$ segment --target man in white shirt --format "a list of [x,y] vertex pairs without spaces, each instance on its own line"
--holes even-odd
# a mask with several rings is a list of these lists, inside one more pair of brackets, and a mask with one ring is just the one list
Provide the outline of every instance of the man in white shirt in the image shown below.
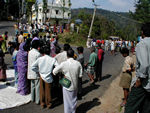
[[32,43],[32,49],[29,51],[28,56],[28,71],[27,78],[31,80],[31,101],[37,103],[35,104],[39,104],[40,102],[40,94],[39,96],[40,92],[39,93],[40,85],[40,77],[39,73],[32,71],[31,65],[32,67],[32,65],[41,55],[38,50],[39,44],[40,44],[39,40],[34,40]]
[[39,72],[40,76],[40,103],[42,108],[46,107],[45,106],[46,104],[47,108],[50,108],[52,104],[51,93],[51,83],[53,82],[52,71],[55,65],[56,67],[58,64],[56,60],[56,59],[53,58],[49,56],[50,51],[50,47],[48,46],[44,46],[40,48],[41,54],[43,54],[43,56],[39,58],[34,62],[36,63],[33,63],[32,68],[33,71],[38,72]]
[[150,113],[150,23],[147,23],[142,26],[142,35],[144,39],[137,44],[136,49],[136,77],[137,78],[133,79],[134,86],[131,89],[131,91],[128,97],[127,103],[125,107],[125,112],[123,113],[137,113],[138,110],[139,112],[140,113]]
[[56,55],[55,57],[58,63],[60,64],[65,61],[67,60],[67,52],[70,48],[70,45],[68,44],[64,44],[64,48],[63,46],[64,51]]
[[23,41],[24,43],[23,31],[21,31],[19,36],[18,38],[18,42],[20,45]]
[[67,61],[62,62],[61,64],[54,68],[53,73],[55,75],[60,72],[62,72],[65,76],[65,77],[71,81],[71,86],[68,88],[63,87],[63,91],[64,107],[64,113],[74,113],[76,112],[77,98],[78,82],[78,77],[82,77],[82,68],[81,64],[77,61],[73,59],[74,55],[74,51],[71,49],[67,51],[67,57],[68,57]]
[[114,41],[112,39],[111,46],[111,54],[114,55],[115,45]]

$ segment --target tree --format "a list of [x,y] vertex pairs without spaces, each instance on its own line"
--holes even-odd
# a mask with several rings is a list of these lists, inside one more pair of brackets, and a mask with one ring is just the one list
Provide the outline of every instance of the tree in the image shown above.
[[0,0],[0,20],[4,18],[3,14],[4,10],[4,6],[5,4],[4,0]]
[[44,22],[46,22],[47,14],[46,16],[47,12],[47,0],[43,0],[43,8],[44,18]]
[[138,0],[136,3],[135,8],[136,6],[135,13],[132,13],[133,18],[137,20],[142,23],[145,23],[150,22],[150,0]]

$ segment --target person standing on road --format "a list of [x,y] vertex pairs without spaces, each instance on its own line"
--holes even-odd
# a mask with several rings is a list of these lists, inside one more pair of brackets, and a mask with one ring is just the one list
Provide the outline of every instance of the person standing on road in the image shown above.
[[14,75],[15,75],[14,79],[15,77],[15,86],[17,89],[18,83],[18,76],[17,63],[17,55],[19,47],[17,43],[16,43],[12,46],[14,46],[14,50],[12,55],[12,59],[15,72]]
[[21,31],[19,36],[18,38],[18,42],[20,45],[23,41],[24,43],[23,31]]
[[[94,76],[96,68],[97,63],[96,65],[97,61],[97,58],[98,60],[97,55],[95,52],[95,48],[93,46],[91,49],[91,52],[89,60],[87,64],[85,64],[85,68],[86,66],[87,68],[87,73],[89,77],[92,85],[93,83],[94,85]],[[87,66],[88,66],[89,67],[87,67]]]
[[65,77],[71,81],[71,86],[68,88],[63,87],[63,92],[64,108],[64,113],[75,113],[76,111],[77,102],[77,98],[78,82],[78,77],[82,77],[82,68],[81,64],[77,61],[73,59],[74,55],[74,51],[71,49],[67,51],[67,57],[68,57],[67,61],[62,62],[61,64],[54,68],[53,73],[55,75],[60,72],[62,72],[65,76]]
[[115,44],[113,40],[112,40],[110,45],[111,47],[111,54],[114,55],[115,49]]
[[56,55],[55,57],[58,63],[60,64],[65,61],[67,60],[67,52],[70,48],[70,45],[68,44],[64,44],[64,48],[63,46],[64,51]]
[[98,44],[98,54],[97,55],[98,57],[96,69],[96,79],[97,81],[101,81],[102,79],[102,65],[104,57],[104,52],[101,46],[101,44]]
[[39,72],[40,76],[40,102],[42,110],[46,105],[48,109],[52,106],[51,91],[51,85],[53,81],[52,72],[53,68],[58,65],[57,61],[55,61],[57,60],[49,56],[50,51],[50,47],[46,45],[46,46],[41,47],[40,49],[41,53],[43,56],[37,59],[32,65],[32,70],[36,72]]
[[145,23],[147,24],[143,24],[142,27],[143,34],[142,35],[144,39],[137,44],[136,49],[136,60],[137,58],[136,67],[136,77],[134,86],[132,88],[128,98],[127,103],[125,107],[125,113],[137,113],[138,110],[141,113],[150,113],[150,23]]
[[[81,46],[77,48],[78,54],[79,54],[77,58],[77,62],[78,61],[81,63],[83,71],[84,69],[84,55],[83,54],[84,48]],[[80,76],[78,79],[78,99],[81,99],[82,97],[82,78]]]
[[2,36],[3,40],[1,46],[1,48],[4,54],[5,53],[7,52],[7,46],[6,42],[8,38],[8,32],[6,31]]
[[20,44],[18,53],[17,54],[17,63],[18,77],[18,84],[17,93],[21,94],[22,95],[26,95],[30,93],[29,88],[29,81],[27,79],[27,73],[28,59],[28,54],[26,48],[27,50],[26,45],[26,43],[24,42]]
[[124,65],[123,65],[121,77],[119,85],[120,85],[121,88],[122,86],[124,93],[124,99],[122,103],[121,104],[122,107],[126,104],[129,93],[129,91],[131,83],[132,77],[132,73],[134,69],[134,62],[132,58],[132,57],[129,56],[129,50],[127,48],[123,48],[121,51],[122,56],[125,57]]
[[[5,82],[6,80],[6,65],[4,61],[4,57],[5,55],[0,47],[0,81],[1,81]],[[1,46],[1,42],[0,44]]]
[[41,55],[38,50],[40,42],[38,41],[40,40],[34,40],[32,43],[32,49],[29,51],[28,56],[28,71],[27,78],[31,80],[31,101],[37,103],[35,104],[39,104],[40,102],[40,90],[39,92],[40,88],[40,77],[39,73],[32,71],[31,65],[32,67],[32,65]]
[[105,40],[105,51],[108,51],[109,45],[109,41],[107,40]]

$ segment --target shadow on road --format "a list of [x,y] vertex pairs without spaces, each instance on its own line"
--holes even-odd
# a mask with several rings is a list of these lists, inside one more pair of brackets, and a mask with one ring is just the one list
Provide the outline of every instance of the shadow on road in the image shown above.
[[99,85],[91,85],[89,86],[88,86],[82,89],[83,93],[82,92],[82,96],[84,96],[93,90],[97,89],[101,86]]
[[84,84],[85,84],[89,82],[89,80],[86,80],[81,83]]
[[107,75],[102,77],[102,81],[111,77],[113,75],[107,74],[105,74]]
[[11,78],[7,78],[6,82],[4,84],[0,84],[0,89],[3,89],[8,87],[9,86],[14,87],[15,83],[13,80],[14,80],[14,77],[9,77]]
[[85,113],[89,110],[96,106],[99,106],[101,103],[98,98],[94,98],[92,101],[90,101],[83,103],[77,107],[76,113]]

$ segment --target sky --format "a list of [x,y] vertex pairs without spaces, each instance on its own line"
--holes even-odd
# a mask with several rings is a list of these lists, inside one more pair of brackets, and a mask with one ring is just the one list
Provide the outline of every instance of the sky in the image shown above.
[[[135,6],[135,0],[95,0],[95,2],[98,6],[99,4],[98,8],[104,9],[117,12],[127,12],[132,11],[133,13],[135,9],[134,4]],[[93,0],[71,0],[72,6],[72,8],[84,8],[84,7],[88,8],[92,8],[94,7],[92,1]],[[48,1],[51,2],[51,0]],[[43,0],[38,0],[41,1]]]

